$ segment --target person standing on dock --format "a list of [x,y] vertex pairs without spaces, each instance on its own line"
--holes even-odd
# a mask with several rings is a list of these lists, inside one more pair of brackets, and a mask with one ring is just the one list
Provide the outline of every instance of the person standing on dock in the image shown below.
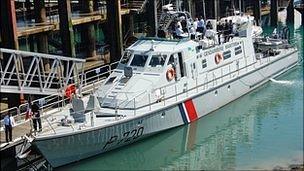
[[10,113],[7,113],[5,117],[4,117],[5,133],[6,138],[6,142],[12,141],[12,129],[15,124],[14,118],[12,117]]
[[36,103],[34,103],[32,107],[32,109],[33,119],[32,117],[33,122],[34,130],[37,131],[37,127],[39,127],[39,131],[38,129],[39,132],[42,131],[42,127],[41,123],[40,112],[39,105]]

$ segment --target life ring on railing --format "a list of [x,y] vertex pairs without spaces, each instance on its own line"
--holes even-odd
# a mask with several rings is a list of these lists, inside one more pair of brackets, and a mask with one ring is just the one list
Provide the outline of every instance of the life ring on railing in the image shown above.
[[222,53],[219,52],[215,54],[215,63],[218,64],[223,60],[223,56]]
[[65,96],[70,99],[72,98],[72,95],[76,93],[76,86],[74,84],[70,84],[70,86],[69,84],[65,90]]
[[175,69],[172,67],[171,67],[167,70],[166,75],[166,77],[168,81],[170,81],[175,78],[175,73],[176,75]]

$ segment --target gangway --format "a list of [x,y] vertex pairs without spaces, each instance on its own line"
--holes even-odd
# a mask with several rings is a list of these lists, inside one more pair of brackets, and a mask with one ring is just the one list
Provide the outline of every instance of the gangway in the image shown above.
[[0,93],[21,93],[28,94],[45,95],[49,95],[60,94],[70,84],[80,85],[82,81],[82,77],[79,77],[83,71],[85,59],[81,59],[61,56],[55,55],[38,53],[15,50],[0,48],[0,71],[1,75],[0,86]]

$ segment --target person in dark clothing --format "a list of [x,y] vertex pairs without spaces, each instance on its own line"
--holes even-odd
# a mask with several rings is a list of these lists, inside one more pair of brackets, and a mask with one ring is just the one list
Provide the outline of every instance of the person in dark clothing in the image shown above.
[[232,20],[229,20],[228,28],[229,32],[227,33],[232,34],[233,26]]
[[32,107],[33,119],[32,117],[33,122],[34,130],[37,131],[37,125],[39,128],[38,132],[39,130],[39,132],[42,131],[42,128],[40,114],[39,105],[35,103],[34,103]]
[[232,20],[229,20],[227,33],[226,38],[227,39],[224,41],[228,42],[232,37],[233,39],[233,34],[232,36],[233,30],[233,25]]
[[162,27],[160,26],[158,30],[157,36],[160,38],[166,38],[166,34]]
[[14,119],[11,115],[12,114],[7,113],[5,117],[4,118],[5,132],[6,142],[12,141],[12,128],[14,124],[15,124]]
[[213,29],[213,27],[210,20],[209,22],[208,20],[206,27],[208,29]]

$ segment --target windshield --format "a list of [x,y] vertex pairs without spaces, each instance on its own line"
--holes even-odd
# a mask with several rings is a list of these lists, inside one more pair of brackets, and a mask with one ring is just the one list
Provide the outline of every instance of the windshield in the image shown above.
[[148,55],[143,55],[135,54],[131,63],[130,66],[143,67],[144,67],[146,62],[148,58]]
[[149,67],[162,67],[164,64],[166,60],[167,56],[168,55],[152,55],[149,65]]
[[129,51],[125,51],[124,56],[123,54],[123,58],[122,58],[120,63],[125,64],[127,64],[132,55],[133,54]]

